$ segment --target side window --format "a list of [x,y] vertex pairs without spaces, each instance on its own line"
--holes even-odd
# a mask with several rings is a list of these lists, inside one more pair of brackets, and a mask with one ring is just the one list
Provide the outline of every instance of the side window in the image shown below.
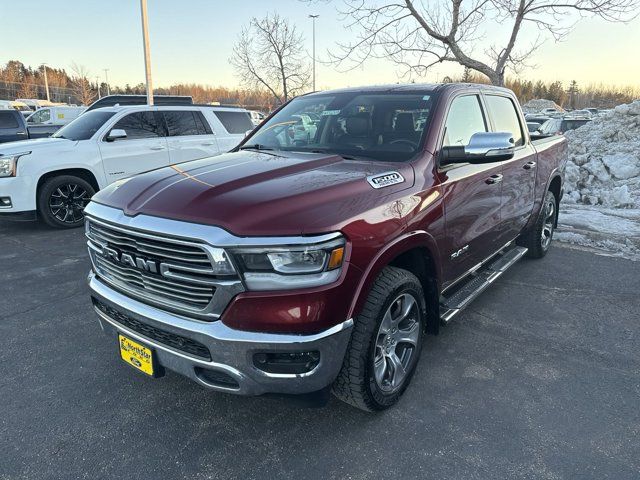
[[212,134],[212,131],[209,124],[204,117],[204,115],[199,111],[195,111],[194,114],[199,134]]
[[507,97],[492,95],[485,95],[485,99],[493,121],[495,128],[497,132],[508,132],[512,133],[515,142],[515,146],[520,146],[524,144],[524,137],[516,108],[511,99]]
[[255,127],[251,121],[250,116],[247,112],[237,111],[215,111],[213,112],[220,121],[229,134],[243,134],[249,130],[251,130]]
[[201,132],[196,123],[194,112],[190,111],[164,111],[163,113],[167,126],[169,137],[178,136],[200,135]]
[[13,112],[10,111],[6,112],[0,112],[0,129],[11,128],[18,128],[19,124],[14,116]]
[[468,145],[470,139],[473,134],[487,131],[486,124],[480,103],[477,95],[468,95],[455,98],[450,107],[445,126],[446,130],[443,146],[464,146]]
[[128,115],[119,120],[114,126],[113,129],[121,129],[126,131],[128,137],[124,140],[151,138],[161,136],[160,130],[153,112],[136,112]]

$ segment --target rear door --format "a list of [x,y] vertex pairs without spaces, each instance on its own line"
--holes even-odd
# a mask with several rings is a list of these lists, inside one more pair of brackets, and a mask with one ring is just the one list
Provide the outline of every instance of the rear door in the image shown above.
[[[472,165],[467,163],[450,164],[439,168],[438,173],[441,180],[444,199],[446,228],[444,240],[442,244],[443,267],[445,271],[445,283],[449,283],[457,279],[497,250],[497,241],[501,220],[501,192],[502,162],[497,162]],[[473,134],[489,131],[489,124],[479,94],[457,96],[451,103],[446,119],[443,146],[466,146]]]
[[211,109],[206,113],[217,136],[219,146],[222,152],[226,152],[236,147],[245,136],[247,132],[255,128],[247,111],[230,109],[228,110],[215,110]]
[[108,133],[98,142],[106,177],[108,183],[137,174],[169,165],[169,154],[164,130],[159,123],[159,116],[152,111],[142,111],[128,114],[117,121],[110,130],[119,129],[124,130],[127,134],[126,138],[108,141]]
[[216,155],[220,153],[216,137],[209,125],[200,111],[190,110],[177,110],[163,110],[159,113],[163,115],[168,136],[167,139],[169,149],[170,163],[175,164],[208,157]]
[[515,154],[512,159],[503,162],[502,199],[501,214],[503,220],[500,235],[503,244],[517,237],[528,221],[532,213],[534,202],[537,160],[536,152],[525,133],[519,112],[512,98],[505,95],[484,93],[484,98],[490,115],[493,132],[508,132],[512,134],[515,142]]

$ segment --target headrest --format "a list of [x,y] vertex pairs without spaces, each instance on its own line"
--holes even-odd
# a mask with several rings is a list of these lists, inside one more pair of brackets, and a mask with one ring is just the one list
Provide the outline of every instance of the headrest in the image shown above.
[[399,113],[396,118],[394,132],[415,132],[415,126],[413,117],[413,113],[404,112],[406,113]]
[[347,117],[345,126],[347,134],[354,136],[364,136],[368,134],[369,128],[369,116],[368,115],[364,116]]

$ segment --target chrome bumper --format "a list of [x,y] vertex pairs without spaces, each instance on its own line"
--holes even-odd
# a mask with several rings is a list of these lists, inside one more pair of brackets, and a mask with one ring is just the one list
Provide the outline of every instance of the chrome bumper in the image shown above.
[[[96,307],[102,329],[109,335],[115,337],[119,332],[154,349],[157,360],[161,366],[190,378],[203,386],[216,390],[243,395],[259,395],[265,393],[277,393],[300,394],[320,390],[333,382],[340,370],[349,340],[353,323],[351,319],[317,334],[305,335],[258,333],[235,330],[228,327],[220,321],[208,322],[189,319],[168,313],[134,300],[113,290],[90,272],[88,279],[92,297],[135,320],[169,333],[190,339],[207,347],[211,356],[210,361],[196,357],[144,336],[125,326]],[[320,361],[314,369],[304,374],[276,374],[264,372],[253,365],[253,354],[266,351],[279,353],[315,351],[320,352]],[[224,374],[237,382],[237,387],[212,383],[206,370]]]

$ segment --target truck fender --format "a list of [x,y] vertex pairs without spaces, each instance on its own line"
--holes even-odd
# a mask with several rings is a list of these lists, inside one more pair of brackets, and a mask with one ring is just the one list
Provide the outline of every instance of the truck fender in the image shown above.
[[[554,179],[559,178],[560,180],[560,187],[562,190],[563,182],[563,176],[562,172],[561,167],[555,167],[550,173],[547,180],[544,185],[544,189],[542,190],[541,194],[536,194],[535,202],[533,207],[532,214],[529,220],[525,226],[523,230],[526,230],[533,226],[537,220],[543,203],[544,196],[549,189]],[[560,198],[557,198],[558,206],[559,208]],[[556,217],[556,227],[557,225],[557,215]]]
[[355,292],[354,299],[349,310],[349,318],[352,318],[360,312],[363,307],[373,283],[384,267],[388,265],[396,258],[400,255],[416,248],[423,248],[427,250],[432,260],[435,272],[435,284],[438,292],[440,288],[441,270],[441,266],[437,260],[439,258],[439,252],[437,244],[435,240],[430,234],[423,230],[417,230],[406,233],[397,238],[378,252],[364,271]]

